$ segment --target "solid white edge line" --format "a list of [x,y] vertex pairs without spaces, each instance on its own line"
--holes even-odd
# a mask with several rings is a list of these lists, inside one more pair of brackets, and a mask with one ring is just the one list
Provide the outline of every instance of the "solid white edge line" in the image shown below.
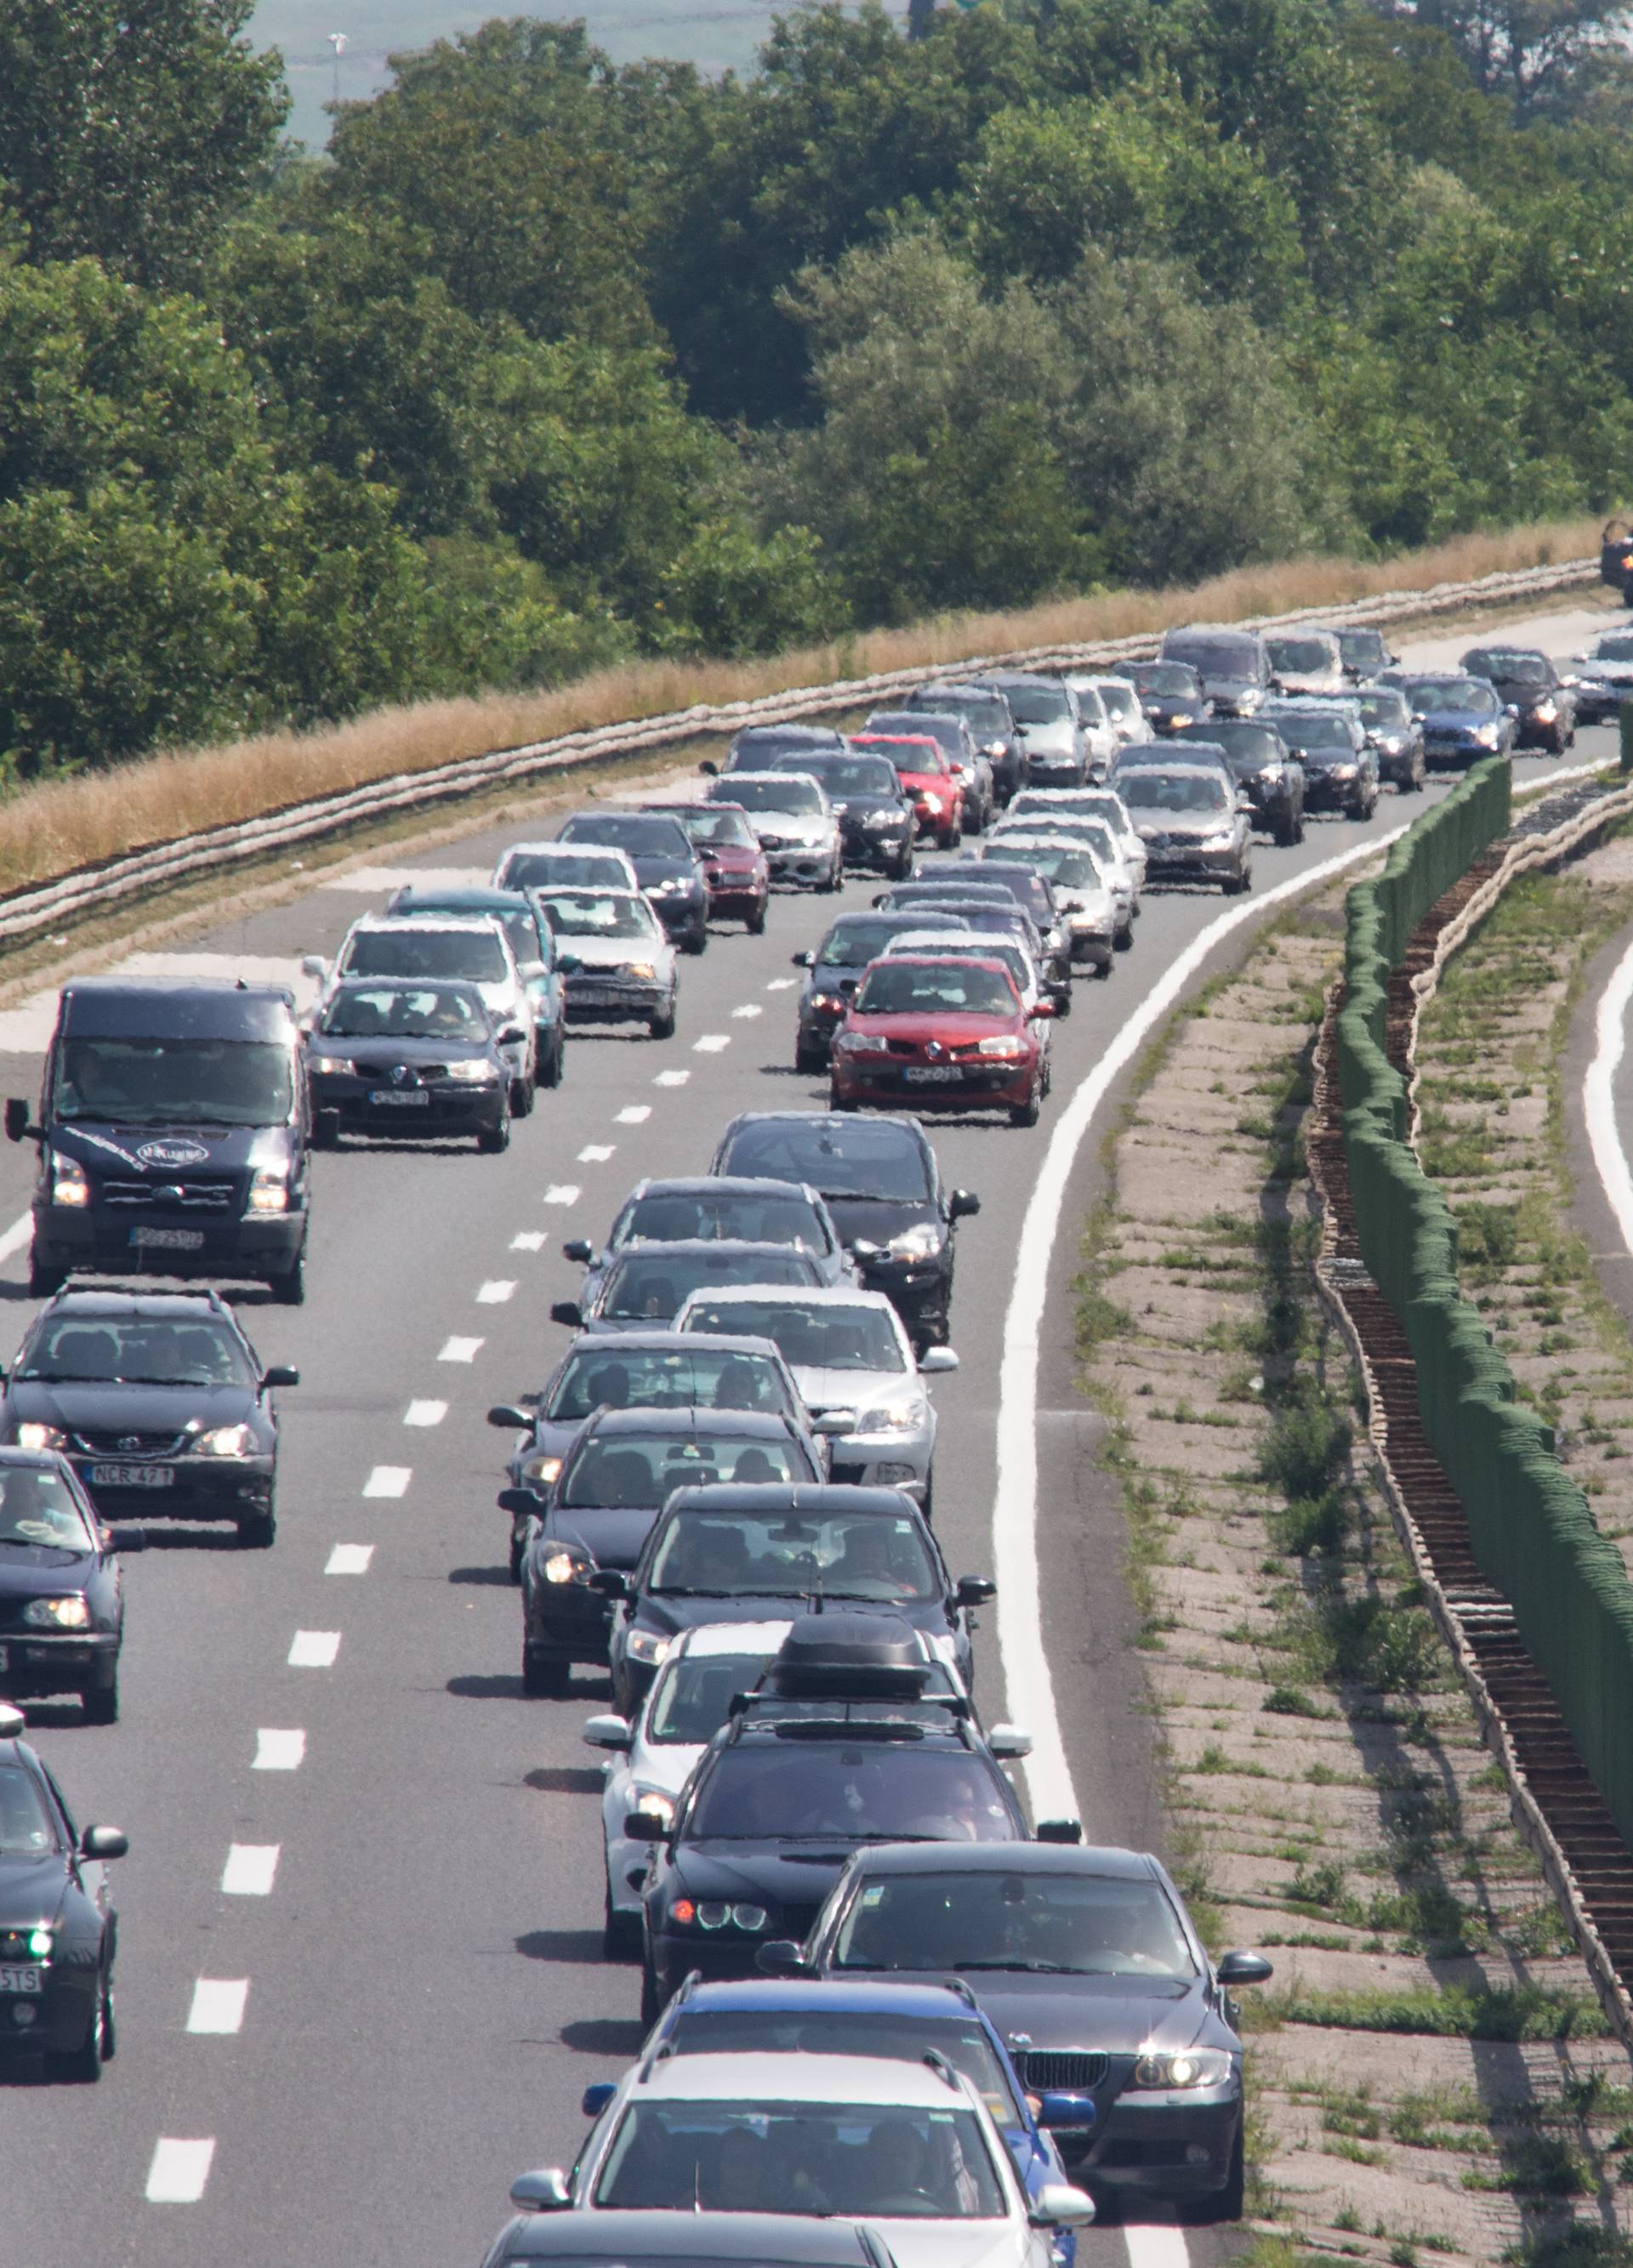
[[1625,1021],[1633,990],[1633,946],[1631,943],[1615,967],[1600,997],[1595,1018],[1596,1051],[1585,1074],[1582,1090],[1585,1121],[1596,1170],[1628,1252],[1633,1253],[1633,1179],[1615,1119],[1615,1079],[1625,1052]]

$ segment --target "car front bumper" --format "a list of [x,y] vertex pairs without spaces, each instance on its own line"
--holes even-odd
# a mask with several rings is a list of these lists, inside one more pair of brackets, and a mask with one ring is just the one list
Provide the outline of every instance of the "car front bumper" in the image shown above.
[[860,1062],[837,1056],[831,1059],[835,1097],[862,1105],[898,1110],[907,1103],[914,1111],[1002,1108],[1025,1103],[1030,1099],[1037,1073],[1037,1058],[1021,1064],[987,1061],[935,1067],[955,1074],[950,1078],[930,1081],[913,1079],[909,1074],[916,1067]]
[[1070,2180],[1092,2186],[1164,2195],[1202,2195],[1221,2189],[1228,2179],[1243,2110],[1239,2091],[1219,2089],[1188,2101],[1177,2092],[1168,2097],[1115,2098],[1103,2109],[1096,2127],[1053,2130]]
[[[270,1512],[275,1501],[276,1461],[272,1456],[207,1457],[198,1455],[120,1457],[115,1451],[92,1457],[74,1451],[69,1460],[104,1519],[141,1517],[191,1521],[233,1521]],[[92,1476],[97,1469],[121,1466],[157,1475],[167,1471],[174,1476],[167,1484],[155,1479],[144,1484],[95,1482]]]
[[335,1074],[313,1075],[311,1083],[314,1108],[336,1111],[343,1131],[412,1139],[432,1131],[472,1131],[496,1127],[503,1119],[506,1105],[506,1081],[498,1076],[484,1085],[447,1080],[411,1088],[382,1087],[373,1081]]
[[92,2015],[100,1972],[92,1956],[73,1962],[59,1956],[46,1963],[20,1965],[39,1976],[39,1989],[33,1992],[0,1990],[0,2057],[68,2052],[82,2044]]
[[582,975],[570,975],[566,981],[565,1009],[569,1020],[601,1022],[624,1020],[646,1021],[671,1009],[676,991],[672,983],[622,976],[612,971],[586,972]]
[[1179,842],[1159,844],[1147,843],[1147,874],[1149,880],[1200,880],[1214,882],[1239,874],[1245,860],[1245,850],[1233,846],[1228,849],[1205,849],[1200,844]]
[[889,828],[871,829],[861,825],[843,827],[841,839],[843,859],[846,865],[887,872],[899,865],[910,851],[916,829],[911,821]]
[[71,1692],[107,1686],[112,1680],[122,1644],[120,1631],[50,1632],[11,1626],[0,1632],[0,1693],[17,1697]]
[[[35,1254],[45,1264],[103,1274],[151,1273],[168,1277],[218,1276],[232,1280],[261,1280],[292,1269],[304,1244],[308,1216],[304,1207],[277,1215],[171,1213],[156,1205],[141,1208],[139,1220],[122,1208],[62,1208],[36,1198],[33,1210]],[[198,1241],[183,1246],[136,1241],[141,1231],[176,1234]]]
[[813,887],[826,881],[834,868],[834,843],[762,843],[772,883]]

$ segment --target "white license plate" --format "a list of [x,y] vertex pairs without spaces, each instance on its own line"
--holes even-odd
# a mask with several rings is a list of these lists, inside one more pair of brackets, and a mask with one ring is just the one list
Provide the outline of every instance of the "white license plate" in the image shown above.
[[89,1469],[89,1484],[93,1488],[100,1486],[120,1488],[166,1488],[174,1485],[174,1466],[109,1462],[92,1465]]
[[950,1083],[957,1081],[961,1076],[960,1067],[950,1065],[908,1066],[905,1075],[908,1081],[917,1083]]
[[42,1989],[42,1972],[39,1967],[14,1967],[0,1965],[0,1995],[7,1992],[27,1995],[38,1995]]
[[148,1226],[136,1226],[131,1231],[131,1242],[134,1247],[144,1248],[190,1251],[202,1250],[205,1241],[203,1231],[198,1230]]
[[410,1090],[387,1090],[371,1091],[369,1097],[370,1105],[376,1107],[428,1107],[430,1096],[426,1090],[421,1088]]

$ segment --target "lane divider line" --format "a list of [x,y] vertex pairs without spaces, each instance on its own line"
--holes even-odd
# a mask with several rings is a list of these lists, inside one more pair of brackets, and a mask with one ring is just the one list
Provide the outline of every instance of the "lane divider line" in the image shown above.
[[759,1018],[765,1012],[760,1004],[745,1004],[734,1008],[731,1012],[733,1018],[738,1020],[751,1020]]
[[250,1896],[270,1896],[278,1866],[280,1845],[255,1845],[234,1844],[230,1846],[219,1888],[224,1895]]
[[242,2028],[248,1988],[248,1979],[230,1980],[202,1978],[196,1980],[186,2029],[190,2035],[236,2036]]
[[214,2139],[161,2138],[157,2141],[145,2189],[147,2202],[185,2204],[201,2201],[208,2182],[216,2146]]
[[404,1415],[403,1423],[407,1427],[431,1427],[441,1424],[447,1415],[448,1404],[443,1400],[427,1398],[411,1400]]
[[532,1253],[536,1253],[543,1249],[546,1241],[546,1232],[522,1231],[516,1233],[511,1241],[510,1249]]
[[412,1476],[412,1468],[381,1465],[373,1469],[364,1484],[361,1493],[365,1498],[398,1499],[405,1495]]
[[515,1279],[490,1279],[484,1282],[476,1293],[477,1304],[504,1304],[512,1300],[517,1288]]
[[577,1203],[582,1192],[579,1184],[550,1184],[543,1192],[543,1202],[548,1204],[565,1205],[569,1206]]
[[1629,1004],[1633,998],[1633,946],[1631,943],[1615,967],[1601,995],[1595,1016],[1596,1049],[1582,1085],[1584,1114],[1593,1163],[1628,1252],[1633,1253],[1633,1176],[1616,1121],[1615,1080],[1626,1050],[1625,1024]]
[[446,1340],[437,1358],[440,1361],[469,1365],[474,1362],[476,1357],[485,1342],[481,1336],[454,1336]]
[[662,1071],[656,1075],[653,1083],[660,1088],[677,1088],[687,1085],[691,1077],[691,1071],[683,1068]]
[[31,1241],[33,1223],[31,1212],[26,1212],[0,1233],[0,1262],[8,1259]]
[[306,1756],[306,1734],[303,1729],[260,1728],[257,1733],[257,1746],[251,1769],[268,1771],[291,1771],[298,1769]]
[[712,1034],[703,1035],[693,1043],[693,1051],[707,1054],[714,1054],[723,1051],[730,1043],[730,1035]]
[[578,1154],[578,1163],[597,1163],[609,1161],[616,1153],[616,1145],[590,1144],[586,1145]]
[[361,1575],[368,1572],[375,1548],[373,1544],[336,1543],[332,1549],[324,1570],[325,1575],[336,1576]]
[[294,1634],[287,1658],[288,1667],[329,1668],[336,1660],[343,1634],[339,1631],[300,1630]]
[[614,1123],[624,1125],[639,1125],[646,1123],[652,1116],[652,1107],[645,1104],[635,1104],[623,1107],[615,1115]]
[[773,993],[794,988],[799,980],[788,976],[768,981],[765,990]]

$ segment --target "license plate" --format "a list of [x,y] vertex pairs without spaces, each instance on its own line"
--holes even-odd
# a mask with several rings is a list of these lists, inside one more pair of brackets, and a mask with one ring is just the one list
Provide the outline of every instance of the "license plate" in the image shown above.
[[909,1066],[905,1071],[906,1080],[915,1083],[950,1083],[957,1080],[961,1075],[960,1067],[950,1065]]
[[89,1484],[93,1489],[99,1486],[116,1488],[166,1488],[174,1485],[174,1466],[110,1462],[92,1465],[89,1469]]
[[618,987],[606,984],[593,984],[573,987],[572,997],[582,1005],[615,1005],[624,997]]
[[190,1251],[202,1250],[206,1241],[203,1230],[147,1226],[135,1226],[130,1233],[131,1244],[139,1248]]
[[368,1099],[372,1107],[427,1107],[430,1100],[429,1092],[421,1088],[410,1090],[382,1090],[371,1092]]
[[0,1995],[7,1992],[26,1995],[38,1995],[42,1989],[42,1973],[39,1966],[25,1967],[0,1966]]

